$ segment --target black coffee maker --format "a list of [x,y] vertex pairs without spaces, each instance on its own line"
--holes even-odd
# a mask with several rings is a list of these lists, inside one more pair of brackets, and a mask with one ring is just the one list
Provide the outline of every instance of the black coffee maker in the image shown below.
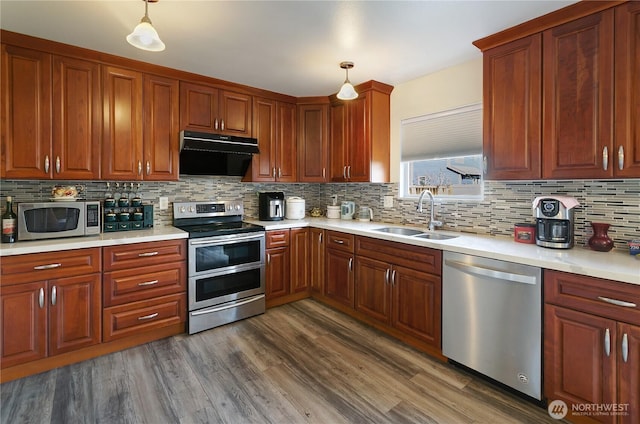
[[272,221],[281,220],[284,218],[285,210],[284,192],[259,192],[259,219],[263,221]]
[[559,197],[538,197],[533,201],[534,216],[536,220],[536,244],[545,247],[563,249],[568,249],[574,246],[574,218],[573,207],[580,205],[575,199],[567,196],[561,196]]

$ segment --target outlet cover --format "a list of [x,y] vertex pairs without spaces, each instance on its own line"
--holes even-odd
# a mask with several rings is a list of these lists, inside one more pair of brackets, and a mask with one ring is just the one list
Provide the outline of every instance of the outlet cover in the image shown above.
[[385,196],[384,197],[384,208],[392,208],[394,205],[394,200],[393,196],[389,195]]
[[168,209],[168,197],[159,197],[159,208],[160,210],[164,210]]

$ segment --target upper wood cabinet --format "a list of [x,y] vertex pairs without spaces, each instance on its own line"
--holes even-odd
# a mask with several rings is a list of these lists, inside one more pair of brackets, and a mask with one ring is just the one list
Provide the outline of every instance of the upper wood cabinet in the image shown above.
[[640,107],[640,84],[637,74],[640,67],[640,7],[637,2],[579,2],[554,13],[475,42],[484,51],[484,145],[486,177],[490,179],[513,179],[640,178],[640,128],[638,111]]
[[0,174],[7,178],[20,178],[90,180],[100,178],[100,141],[101,137],[100,68],[97,63],[60,56],[14,46],[2,45],[2,163]]
[[185,82],[180,82],[180,130],[186,130],[208,132],[248,137],[252,136],[252,96],[216,88],[208,85]]
[[542,38],[539,33],[514,42],[485,51],[483,58],[483,145],[485,178],[514,180],[523,179],[539,179],[541,175],[541,107],[542,97],[541,72]]
[[298,181],[303,182],[326,182],[328,173],[327,169],[329,165],[328,122],[329,106],[326,102],[325,104],[298,104],[297,108],[298,120],[298,134],[297,138],[298,164]]
[[144,180],[178,180],[179,162],[179,82],[175,79],[152,75],[144,75],[143,80],[144,121],[143,132],[144,170]]
[[614,37],[613,26],[614,10],[610,9],[544,31],[543,86],[544,109],[543,124],[543,178],[594,178],[612,176],[613,142],[613,101]]
[[356,182],[389,182],[390,128],[390,94],[393,87],[373,81],[355,87],[359,94],[358,99],[342,102],[334,98],[330,111],[330,181],[337,182],[351,181]]
[[142,73],[110,66],[103,66],[103,120],[102,175],[104,179],[119,180],[138,180],[142,178],[143,172],[143,101],[143,80]]
[[251,168],[246,177],[247,181],[276,182],[297,182],[296,133],[296,105],[289,103],[263,98],[254,98],[253,105],[253,137],[257,139],[260,153],[253,156]]

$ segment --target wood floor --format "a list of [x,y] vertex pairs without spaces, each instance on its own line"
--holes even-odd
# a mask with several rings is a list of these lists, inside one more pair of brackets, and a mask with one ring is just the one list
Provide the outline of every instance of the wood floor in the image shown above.
[[451,366],[437,361],[312,300],[306,300],[268,310],[266,314],[190,336],[181,335],[11,382],[1,385],[1,423],[151,423],[323,423],[556,423],[545,410],[515,397]]

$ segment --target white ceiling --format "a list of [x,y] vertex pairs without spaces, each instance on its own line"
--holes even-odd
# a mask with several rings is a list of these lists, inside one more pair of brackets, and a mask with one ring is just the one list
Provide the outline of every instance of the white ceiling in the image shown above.
[[481,53],[470,43],[475,40],[568,5],[575,1],[342,1],[213,1],[161,0],[157,3],[149,3],[149,16],[167,47],[163,52],[145,52],[131,46],[124,40],[144,14],[144,2],[140,0],[53,1],[0,0],[0,28],[48,39],[295,96],[320,96],[336,92],[344,79],[344,73],[338,63],[348,59],[356,64],[348,74],[354,85],[372,79],[389,84],[396,85],[453,65],[480,57]]

